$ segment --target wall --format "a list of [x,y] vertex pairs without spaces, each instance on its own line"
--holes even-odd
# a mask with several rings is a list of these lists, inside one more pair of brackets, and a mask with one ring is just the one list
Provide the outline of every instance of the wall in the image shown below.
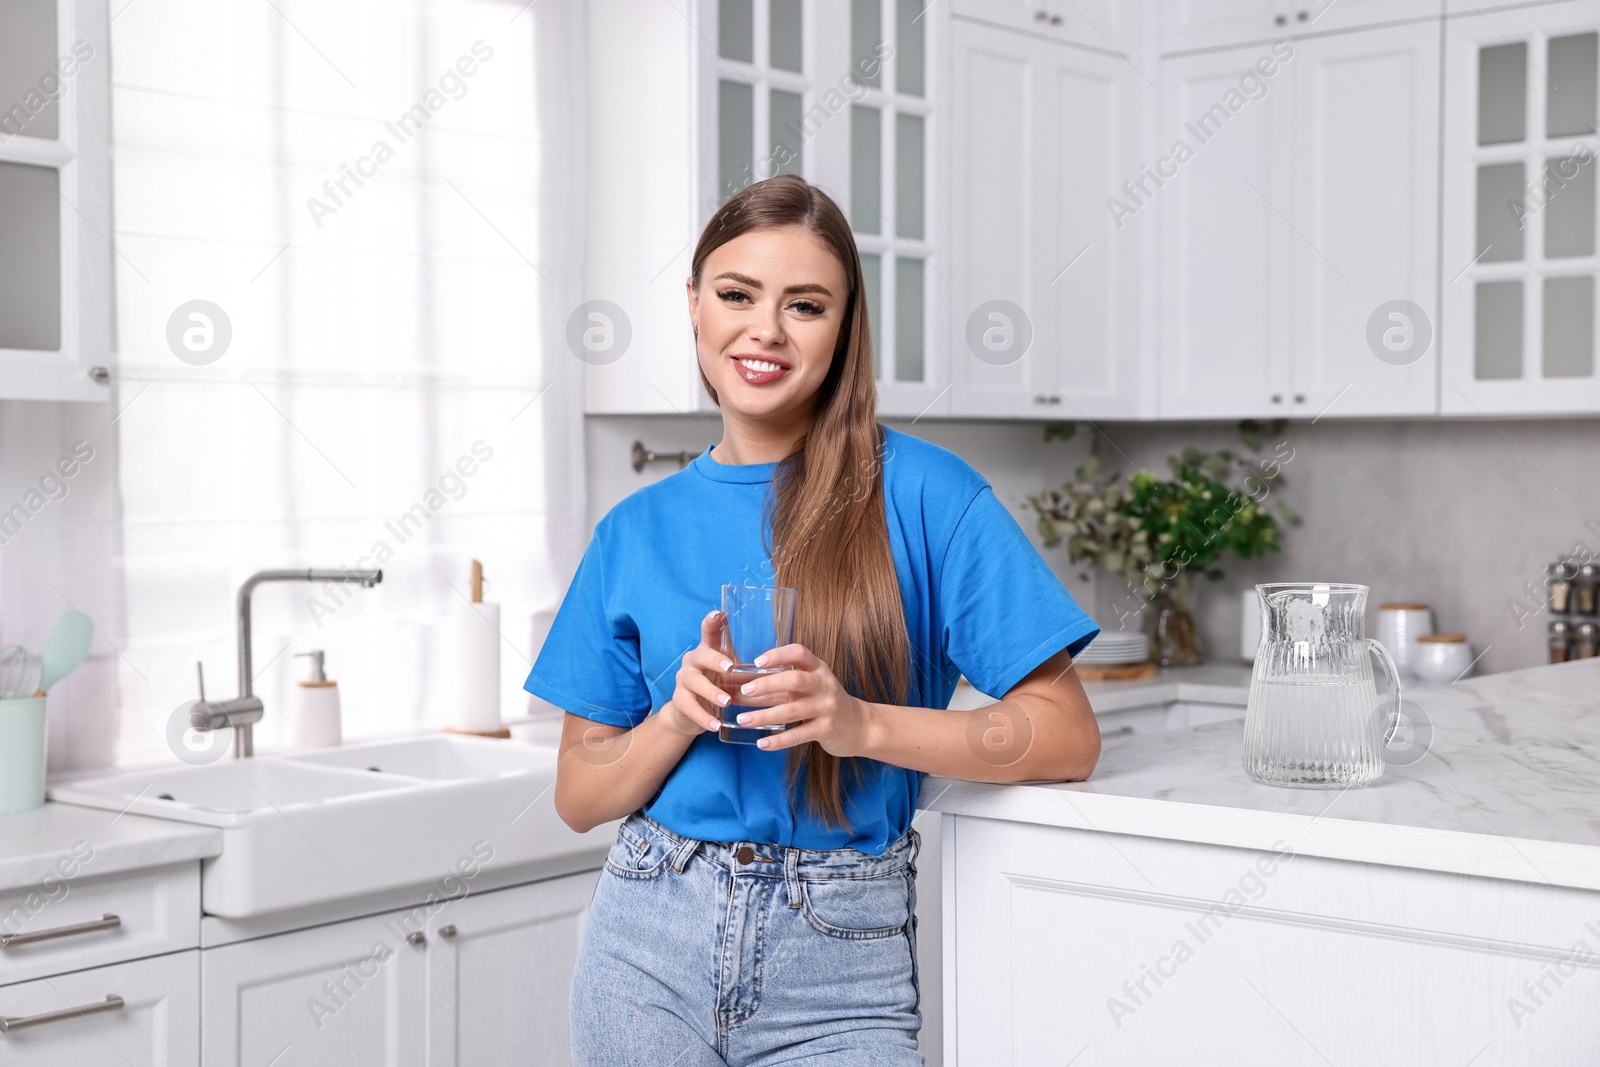
[[[98,632],[85,663],[49,691],[49,773],[111,764],[118,731],[118,659],[122,654],[120,604],[111,561],[120,557],[116,507],[117,461],[110,403],[59,403],[0,400],[0,511],[9,512],[18,504],[29,514],[25,522],[0,528],[0,644],[21,643],[38,654],[60,613],[73,606],[90,616]],[[71,477],[60,477],[62,457],[73,457]]]
[[[1600,420],[1332,421],[1293,424],[1279,438],[1262,438],[1264,456],[1287,442],[1282,495],[1304,521],[1283,531],[1284,552],[1257,561],[1225,560],[1222,582],[1198,581],[1197,617],[1210,658],[1238,660],[1241,590],[1259,582],[1305,580],[1358,582],[1369,586],[1368,632],[1373,634],[1379,602],[1415,599],[1433,604],[1438,629],[1467,632],[1482,673],[1545,663],[1545,614],[1525,583],[1541,584],[1544,566],[1581,542],[1600,552]],[[1037,536],[1026,495],[1060,484],[1087,452],[1087,426],[1073,440],[1044,443],[1040,423],[886,420],[893,426],[952,449],[984,474],[1030,536]],[[661,462],[636,475],[628,458],[635,438],[655,451],[702,450],[721,439],[716,418],[590,416],[586,421],[589,527],[627,493],[678,468]],[[1135,463],[1166,473],[1165,457],[1190,444],[1203,449],[1243,448],[1234,424],[1123,424],[1103,425],[1102,457],[1129,473]],[[1113,581],[1081,581],[1061,548],[1043,553],[1069,590],[1109,630],[1131,607]]]

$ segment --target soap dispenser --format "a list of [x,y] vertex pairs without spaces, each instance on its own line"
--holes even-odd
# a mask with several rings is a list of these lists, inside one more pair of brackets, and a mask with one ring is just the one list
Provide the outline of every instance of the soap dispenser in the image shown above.
[[325,674],[323,649],[295,654],[311,658],[312,678],[297,682],[291,714],[290,733],[290,747],[297,751],[340,745],[342,741],[340,696],[336,682],[328,679]]

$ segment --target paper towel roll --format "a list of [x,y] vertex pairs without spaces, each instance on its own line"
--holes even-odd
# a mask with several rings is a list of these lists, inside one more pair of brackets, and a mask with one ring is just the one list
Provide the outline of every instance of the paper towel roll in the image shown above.
[[500,704],[500,607],[498,603],[479,602],[466,604],[455,624],[458,687],[452,724],[458,731],[491,732],[502,728]]

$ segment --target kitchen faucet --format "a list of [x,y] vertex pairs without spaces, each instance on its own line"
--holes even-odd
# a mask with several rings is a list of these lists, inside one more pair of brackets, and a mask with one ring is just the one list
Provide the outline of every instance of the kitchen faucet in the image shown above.
[[252,725],[263,717],[264,707],[261,699],[253,694],[251,640],[251,595],[256,585],[268,581],[326,581],[357,582],[367,589],[382,581],[382,570],[297,569],[260,571],[247,578],[237,594],[238,671],[240,696],[231,700],[215,702],[205,700],[203,669],[197,662],[199,677],[199,699],[189,704],[189,724],[195,730],[210,730],[231,726],[234,731],[234,758],[253,757]]

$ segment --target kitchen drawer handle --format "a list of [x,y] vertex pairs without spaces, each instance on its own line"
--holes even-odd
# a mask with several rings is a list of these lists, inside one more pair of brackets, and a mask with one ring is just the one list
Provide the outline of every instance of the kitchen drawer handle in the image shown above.
[[446,924],[438,929],[439,936],[446,938],[452,938],[456,936],[457,930],[454,924]]
[[108,995],[104,1001],[21,1017],[8,1017],[0,1016],[0,1033],[7,1033],[24,1028],[101,1012],[121,1010],[126,1002],[118,995]]
[[1101,737],[1113,737],[1129,735],[1135,732],[1133,727],[1129,725],[1125,725],[1103,733]]
[[121,919],[114,913],[104,913],[101,919],[36,931],[0,935],[0,949],[45,940],[118,927]]

